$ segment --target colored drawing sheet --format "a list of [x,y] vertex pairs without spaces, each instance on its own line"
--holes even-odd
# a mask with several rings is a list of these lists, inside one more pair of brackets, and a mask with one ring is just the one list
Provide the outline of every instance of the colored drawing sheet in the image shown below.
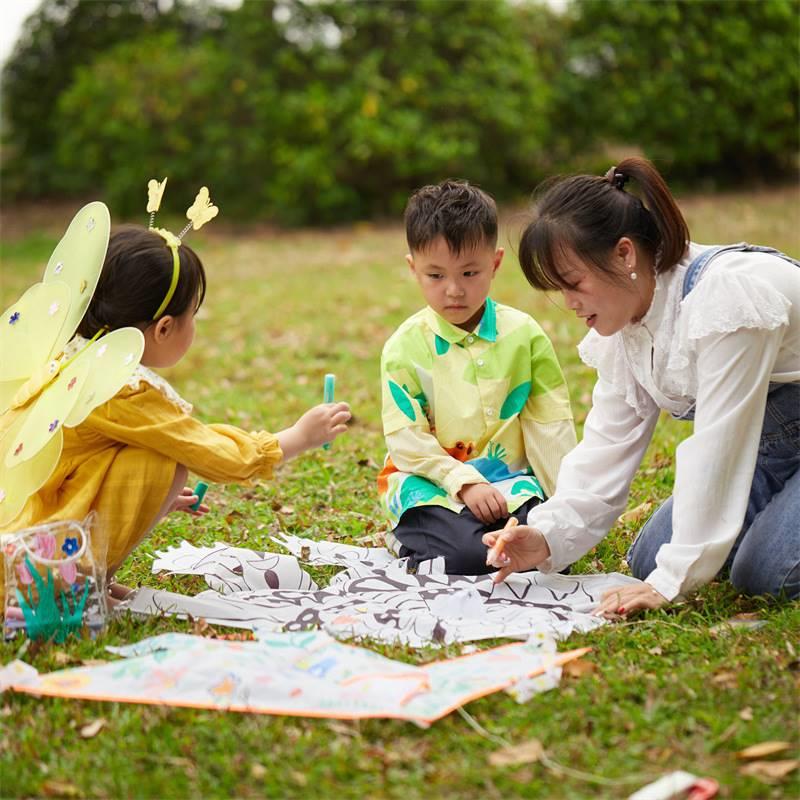
[[124,658],[118,661],[42,674],[22,662],[13,662],[0,671],[0,686],[29,694],[88,700],[157,704],[242,712],[350,719],[377,717],[405,719],[425,726],[472,700],[529,680],[587,652],[586,648],[558,654],[551,651],[544,640],[515,643],[419,667],[394,661],[364,648],[340,643],[323,631],[296,633],[266,633],[254,642],[236,642],[183,634],[167,634],[146,639],[132,646],[108,649]]
[[[592,613],[606,589],[637,581],[619,573],[569,576],[531,572],[514,575],[496,586],[489,576],[460,576],[443,574],[440,563],[428,563],[425,572],[408,573],[405,559],[393,559],[386,551],[284,536],[280,541],[293,553],[313,563],[337,564],[347,567],[332,578],[327,588],[309,587],[310,577],[299,567],[294,556],[280,556],[290,567],[279,577],[274,566],[266,574],[262,566],[278,555],[240,549],[219,542],[212,548],[194,547],[186,543],[159,554],[152,569],[205,576],[208,584],[217,588],[192,596],[145,588],[120,607],[142,615],[172,614],[206,619],[209,623],[261,630],[297,632],[322,628],[339,639],[365,638],[417,647],[504,637],[523,638],[541,633],[563,639],[574,631],[586,631],[605,623]],[[246,583],[248,589],[236,590]]]

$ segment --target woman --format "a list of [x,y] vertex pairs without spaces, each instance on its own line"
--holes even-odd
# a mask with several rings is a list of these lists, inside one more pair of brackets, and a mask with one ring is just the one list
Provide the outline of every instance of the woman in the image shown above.
[[[520,243],[520,263],[528,281],[539,290],[561,290],[567,306],[591,328],[579,348],[581,359],[599,372],[582,442],[562,461],[555,495],[529,513],[526,526],[485,535],[498,582],[518,569],[562,570],[602,540],[626,505],[630,485],[651,438],[661,409],[694,423],[693,434],[677,448],[674,492],[645,525],[627,555],[633,575],[645,582],[607,592],[597,613],[623,615],[638,609],[657,608],[702,586],[722,571],[741,592],[798,597],[800,589],[800,263],[770,249],[740,245],[718,248],[690,243],[687,225],[659,172],[645,159],[627,158],[603,177],[581,175],[559,180],[544,193]],[[624,189],[630,178],[637,184],[643,199]]]

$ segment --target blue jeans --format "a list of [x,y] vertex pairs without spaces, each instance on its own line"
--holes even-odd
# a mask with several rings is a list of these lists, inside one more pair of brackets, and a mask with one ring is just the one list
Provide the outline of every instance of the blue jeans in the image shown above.
[[[800,595],[800,383],[770,385],[755,470],[743,527],[719,575],[729,574],[731,583],[742,592],[755,595],[784,595],[792,600]],[[655,558],[660,547],[672,539],[672,496],[649,519],[627,553],[627,561],[635,577],[644,580],[656,567]]]

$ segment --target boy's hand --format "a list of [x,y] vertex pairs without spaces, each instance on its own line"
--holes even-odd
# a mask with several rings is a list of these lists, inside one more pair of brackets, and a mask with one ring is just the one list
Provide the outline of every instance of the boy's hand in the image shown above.
[[536,529],[526,525],[517,526],[483,534],[482,541],[490,550],[500,545],[501,554],[493,559],[491,565],[500,568],[493,576],[494,583],[501,582],[513,572],[530,570],[545,561],[551,555],[549,547],[542,533]]
[[457,494],[461,500],[477,518],[487,525],[501,519],[506,519],[509,515],[507,502],[502,493],[487,483],[466,484]]
[[351,417],[349,405],[344,402],[318,404],[303,414],[293,426],[276,434],[286,461],[304,451],[332,441],[340,434],[347,430],[347,422]]
[[201,503],[197,510],[190,508],[198,501],[198,497],[191,487],[186,486],[181,491],[173,502],[168,513],[179,511],[183,511],[193,516],[201,516],[205,514],[210,510],[208,506]]

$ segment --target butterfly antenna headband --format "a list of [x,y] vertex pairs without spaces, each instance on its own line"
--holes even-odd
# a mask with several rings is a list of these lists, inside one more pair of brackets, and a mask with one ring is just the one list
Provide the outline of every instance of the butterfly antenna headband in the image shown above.
[[162,182],[152,179],[148,183],[148,197],[147,210],[150,214],[149,229],[161,236],[173,253],[173,273],[171,282],[165,298],[153,316],[154,320],[158,319],[163,313],[171,301],[178,284],[180,273],[180,260],[178,250],[183,237],[190,229],[197,230],[219,214],[219,208],[211,203],[208,187],[201,187],[192,205],[187,209],[186,216],[189,221],[177,236],[167,230],[154,227],[155,215],[159,208],[167,181],[167,177]]

